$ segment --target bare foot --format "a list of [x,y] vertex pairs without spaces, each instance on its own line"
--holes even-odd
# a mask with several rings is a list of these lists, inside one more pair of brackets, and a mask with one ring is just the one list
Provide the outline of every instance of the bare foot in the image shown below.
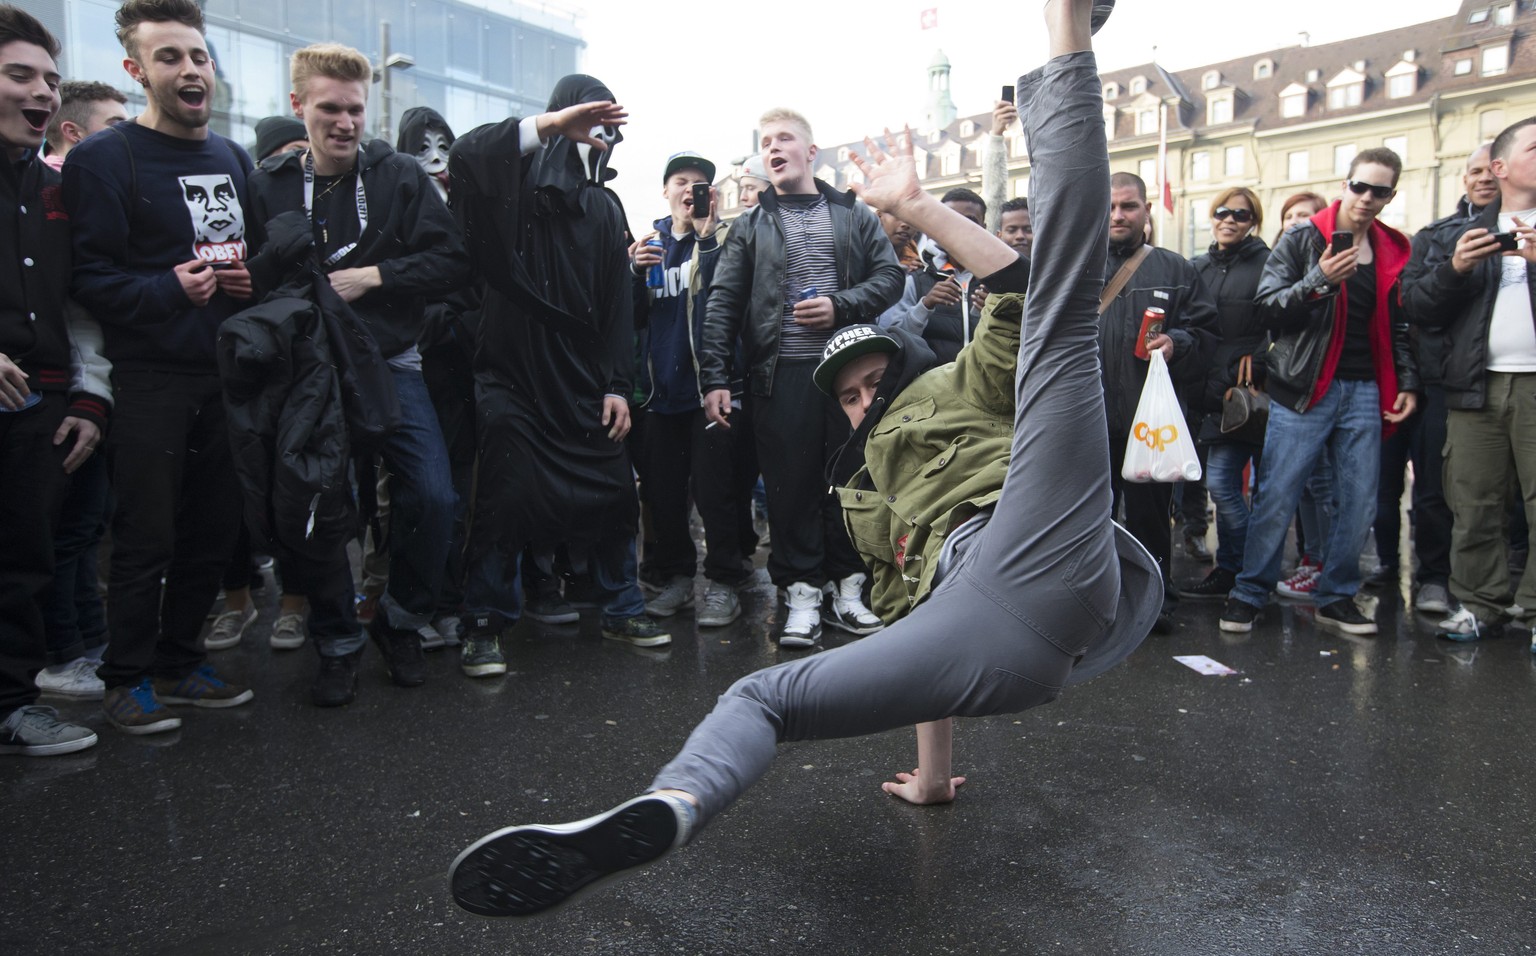
[[883,791],[910,803],[918,805],[926,805],[952,802],[955,798],[957,789],[967,781],[964,776],[957,776],[933,785],[921,777],[920,768],[916,768],[910,773],[897,772],[895,782],[886,782],[882,784]]

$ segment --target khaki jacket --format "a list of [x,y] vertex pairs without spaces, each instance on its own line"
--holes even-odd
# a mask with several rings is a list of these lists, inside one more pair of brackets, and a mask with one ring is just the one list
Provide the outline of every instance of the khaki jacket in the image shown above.
[[1024,295],[1012,294],[990,296],[973,342],[952,362],[924,373],[898,393],[866,440],[865,466],[838,492],[849,537],[872,571],[872,610],[888,624],[907,615],[929,593],[944,540],[960,525],[998,500],[1009,463],[1014,434],[1015,378],[1021,335]]

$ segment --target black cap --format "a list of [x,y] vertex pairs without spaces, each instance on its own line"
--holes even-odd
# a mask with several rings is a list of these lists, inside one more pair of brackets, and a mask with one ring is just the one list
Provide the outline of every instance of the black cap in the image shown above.
[[714,164],[700,155],[692,151],[686,150],[669,156],[662,179],[663,183],[667,182],[674,173],[682,169],[698,169],[703,173],[707,182],[713,183],[715,177],[716,169]]
[[272,116],[260,120],[255,126],[256,136],[255,150],[257,163],[266,158],[279,148],[294,141],[307,140],[307,131],[305,125],[299,120],[290,116]]
[[813,382],[826,394],[833,395],[834,381],[839,371],[852,360],[866,354],[877,352],[895,353],[901,350],[901,344],[878,326],[865,324],[846,327],[838,331],[826,344],[821,362],[813,372]]

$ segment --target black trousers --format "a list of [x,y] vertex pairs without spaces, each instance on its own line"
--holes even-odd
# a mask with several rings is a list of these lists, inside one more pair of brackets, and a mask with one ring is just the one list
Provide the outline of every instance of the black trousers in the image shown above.
[[35,702],[39,693],[33,681],[46,662],[46,643],[41,598],[54,573],[53,529],[66,478],[62,466],[65,451],[73,445],[55,446],[52,439],[63,418],[66,399],[60,395],[46,393],[40,405],[15,413],[0,412],[0,720],[17,708]]
[[1164,482],[1135,483],[1124,480],[1121,475],[1128,435],[1111,430],[1109,440],[1111,459],[1111,481],[1114,513],[1119,514],[1123,506],[1123,525],[1156,559],[1163,575],[1165,587],[1165,610],[1178,603],[1177,594],[1171,582],[1171,514],[1172,484]]
[[767,566],[773,583],[782,588],[799,581],[819,587],[828,581],[866,570],[847,536],[837,499],[830,491],[826,467],[850,436],[849,420],[833,401],[817,389],[811,376],[818,362],[814,359],[780,360],[775,369],[772,395],[749,397],[759,463],[767,492],[771,549]]
[[697,550],[690,531],[690,492],[704,525],[707,552],[703,569],[708,580],[734,587],[751,578],[750,556],[758,545],[751,517],[751,495],[758,471],[749,412],[744,409],[731,413],[729,429],[710,426],[704,410],[677,414],[646,413],[640,453],[644,458],[642,498],[649,510],[655,543],[646,552],[644,578],[662,583],[673,577],[693,577],[697,568]]
[[1421,392],[1422,401],[1418,413],[1399,425],[1395,433],[1382,441],[1376,518],[1374,528],[1379,563],[1395,570],[1400,566],[1399,541],[1401,530],[1399,506],[1405,483],[1405,465],[1410,459],[1414,467],[1414,486],[1412,492],[1413,546],[1419,562],[1415,578],[1419,583],[1449,586],[1452,514],[1444,496],[1442,452],[1445,444],[1447,415],[1443,386],[1426,384]]
[[241,492],[230,454],[221,389],[217,375],[121,370],[113,373],[115,404],[108,446],[117,505],[112,524],[113,547],[108,582],[109,645],[98,673],[108,688],[134,684],[149,676],[179,677],[194,671],[206,657],[199,639],[207,611],[215,598],[232,553],[241,516]]

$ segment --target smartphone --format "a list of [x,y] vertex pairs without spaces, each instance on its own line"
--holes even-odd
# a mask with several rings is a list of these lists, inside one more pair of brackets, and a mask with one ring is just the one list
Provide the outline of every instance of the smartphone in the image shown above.
[[1499,249],[1503,251],[1516,251],[1519,244],[1519,238],[1517,234],[1513,232],[1498,232],[1490,234],[1497,241]]
[[221,271],[235,268],[235,263],[228,261],[217,261],[213,262],[208,262],[208,268]]
[[1001,93],[1001,99],[1011,104],[1015,103],[1015,87],[1012,85],[1003,85]]
[[710,209],[710,184],[702,182],[692,184],[692,217],[696,219],[702,219],[708,216]]
[[1353,234],[1348,231],[1336,231],[1332,233],[1330,244],[1330,255],[1336,255],[1352,247],[1353,241]]

